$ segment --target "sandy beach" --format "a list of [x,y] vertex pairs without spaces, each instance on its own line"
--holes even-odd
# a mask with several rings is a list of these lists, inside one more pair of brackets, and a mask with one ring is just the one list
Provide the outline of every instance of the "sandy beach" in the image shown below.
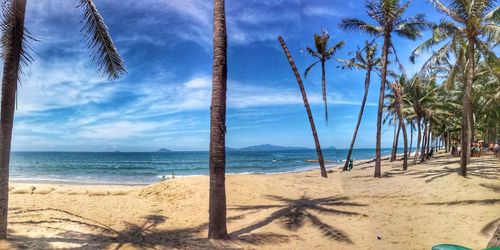
[[208,214],[208,176],[178,178],[146,186],[73,185],[64,184],[11,183],[9,207],[9,240],[0,243],[1,249],[39,249],[62,248],[95,249],[158,249],[186,248],[190,249],[209,248],[266,249],[429,249],[438,243],[455,243],[478,249],[485,248],[500,220],[500,160],[487,155],[480,158],[473,158],[469,170],[469,177],[463,178],[456,174],[459,159],[441,155],[425,163],[410,166],[408,172],[401,172],[401,161],[383,163],[383,178],[373,178],[373,163],[358,165],[350,172],[341,173],[339,169],[330,170],[330,179],[321,178],[318,170],[297,173],[271,174],[228,175],[226,181],[228,208],[228,230],[233,240],[228,241],[211,241],[206,239]]

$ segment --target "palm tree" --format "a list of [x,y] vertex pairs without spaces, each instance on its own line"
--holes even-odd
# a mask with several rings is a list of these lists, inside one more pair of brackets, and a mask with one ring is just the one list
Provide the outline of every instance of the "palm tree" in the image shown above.
[[403,132],[404,150],[404,155],[403,170],[407,170],[408,166],[407,160],[408,158],[408,149],[407,136],[406,127],[403,118],[402,110],[404,107],[401,88],[401,84],[400,83],[405,82],[406,82],[406,78],[404,74],[399,78],[398,83],[391,84],[391,88],[394,94],[395,100],[395,108],[399,122],[399,127],[401,128]]
[[227,40],[225,10],[225,0],[214,0],[213,39],[213,50],[214,56],[213,61],[212,84],[212,93],[210,119],[210,142],[209,157],[210,179],[209,218],[208,238],[213,239],[229,239],[227,232],[226,219],[226,203],[225,180],[225,144],[226,122],[226,102],[227,80]]
[[384,100],[385,84],[387,80],[388,56],[391,50],[397,58],[396,52],[392,42],[392,35],[395,34],[405,39],[415,40],[422,35],[422,31],[430,25],[425,20],[423,13],[407,18],[403,18],[403,14],[409,6],[410,2],[403,4],[398,0],[375,0],[366,2],[366,9],[369,16],[374,19],[377,25],[368,24],[362,20],[355,18],[349,18],[343,19],[340,25],[341,28],[348,31],[357,31],[375,36],[374,40],[383,36],[383,43],[381,63],[381,79],[378,108],[377,119],[376,152],[376,160],[374,177],[381,177],[381,140],[382,118]]
[[475,67],[476,49],[484,59],[490,69],[498,65],[498,59],[495,54],[490,49],[489,43],[497,44],[500,37],[498,22],[500,22],[500,8],[496,7],[496,0],[471,1],[451,0],[446,5],[437,0],[430,0],[438,11],[448,16],[453,21],[443,20],[434,29],[433,36],[416,48],[412,55],[414,57],[423,51],[442,43],[446,43],[434,54],[447,56],[448,52],[452,50],[457,41],[463,39],[466,43],[466,63],[464,89],[462,123],[462,134],[461,138],[462,150],[460,169],[460,175],[466,176],[467,172],[467,164],[470,153],[470,145],[472,134],[472,129],[471,124],[472,120],[471,103],[472,87],[475,75]]
[[308,47],[307,46],[306,50],[309,54],[317,59],[317,61],[308,66],[303,74],[306,78],[309,72],[316,64],[321,63],[322,77],[322,96],[325,108],[325,121],[328,122],[328,110],[326,88],[326,80],[325,65],[326,61],[332,59],[335,53],[342,48],[345,43],[344,41],[337,42],[334,46],[328,48],[329,39],[329,35],[325,30],[321,35],[315,34],[314,39],[316,51]]
[[282,47],[296,78],[302,95],[305,108],[307,113],[315,143],[315,147],[317,152],[319,165],[320,164],[321,176],[327,178],[327,172],[324,164],[324,160],[320,144],[316,130],[314,121],[313,117],[307,97],[307,96],[300,74],[290,53],[282,37],[278,35],[278,39]]
[[[1,45],[4,63],[2,85],[2,93],[0,123],[1,121],[0,142],[1,151],[0,160],[0,239],[6,238],[7,232],[9,166],[12,134],[17,87],[21,65],[26,65],[34,59],[27,52],[28,47],[27,41],[31,36],[25,31],[24,22],[26,4],[26,0],[8,0],[2,2],[2,19],[0,27],[2,32]],[[82,22],[84,25],[83,30],[88,41],[88,47],[92,50],[91,54],[93,61],[97,64],[99,72],[103,75],[107,75],[108,80],[116,79],[126,72],[123,60],[116,49],[102,17],[98,11],[92,0],[79,0],[79,7],[84,9],[83,13]]]
[[365,76],[364,89],[364,94],[358,116],[358,119],[354,131],[349,150],[347,154],[345,164],[343,170],[346,171],[352,154],[358,131],[362,118],[368,94],[371,77],[372,70],[379,71],[380,69],[380,63],[381,59],[377,55],[377,44],[370,45],[368,41],[365,41],[365,46],[363,50],[358,49],[355,56],[349,60],[341,60],[344,64],[343,69],[353,69],[353,68],[365,70],[366,72]]

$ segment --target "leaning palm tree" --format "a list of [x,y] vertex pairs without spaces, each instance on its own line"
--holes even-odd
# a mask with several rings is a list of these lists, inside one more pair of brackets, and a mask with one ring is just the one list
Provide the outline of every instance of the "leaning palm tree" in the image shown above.
[[315,126],[313,117],[307,97],[307,96],[300,74],[290,53],[285,43],[284,39],[280,36],[277,37],[282,47],[292,69],[294,73],[302,95],[305,108],[307,113],[311,128],[314,140],[321,172],[321,176],[327,178],[327,172],[324,163],[324,159],[322,153],[321,147]]
[[358,49],[355,56],[349,60],[341,60],[344,64],[343,69],[360,69],[366,71],[364,85],[364,94],[358,116],[358,119],[354,131],[349,150],[347,154],[346,159],[343,170],[346,171],[348,167],[353,150],[357,135],[358,131],[362,118],[368,94],[371,77],[371,72],[374,70],[378,72],[380,69],[380,63],[381,59],[377,55],[377,44],[371,45],[366,40],[364,49]]
[[330,36],[325,30],[321,35],[315,34],[314,37],[315,46],[316,50],[310,49],[312,48],[307,47],[306,50],[309,54],[318,60],[307,67],[304,73],[304,75],[306,78],[309,72],[316,64],[320,63],[322,72],[322,98],[324,103],[325,109],[325,121],[328,122],[328,107],[327,103],[326,82],[326,78],[325,65],[328,60],[332,59],[336,52],[342,48],[345,43],[344,41],[340,41],[336,43],[336,44],[329,48],[329,40]]
[[225,10],[225,0],[214,0],[213,27],[213,52],[212,93],[210,117],[210,135],[209,158],[210,180],[209,213],[209,221],[208,238],[213,239],[229,239],[227,232],[226,219],[226,203],[225,180],[225,143],[226,121],[226,102],[227,80],[227,40]]
[[493,72],[495,67],[498,67],[498,59],[494,52],[490,49],[490,44],[497,45],[500,38],[500,29],[498,25],[500,21],[500,9],[496,4],[496,0],[470,1],[450,0],[447,5],[438,0],[430,0],[434,5],[437,10],[446,15],[452,20],[442,20],[434,29],[433,36],[417,47],[412,54],[412,58],[419,54],[423,51],[443,43],[445,44],[432,56],[448,57],[448,53],[452,50],[459,40],[464,40],[466,44],[465,55],[465,63],[466,61],[464,88],[462,120],[462,133],[461,140],[462,152],[460,168],[460,175],[466,176],[467,172],[467,164],[470,153],[470,145],[472,134],[472,129],[471,125],[473,117],[471,107],[471,103],[473,83],[475,77],[476,51],[484,58],[490,72]]
[[[0,137],[0,239],[6,238],[7,232],[9,166],[12,133],[16,98],[17,87],[21,65],[26,65],[34,59],[28,54],[29,46],[27,42],[30,37],[29,33],[25,31],[24,21],[26,6],[26,0],[7,0],[2,2],[2,18],[0,28],[2,32],[1,42],[2,56],[4,63],[2,85],[2,93],[0,117],[1,126]],[[113,43],[103,19],[93,2],[90,0],[80,0],[78,6],[84,10],[82,21],[84,25],[83,30],[88,41],[88,47],[92,50],[91,57],[98,67],[98,71],[103,75],[107,76],[109,80],[118,78],[126,72],[124,63]]]
[[392,42],[392,35],[394,34],[403,38],[414,40],[421,36],[423,30],[429,27],[429,23],[425,21],[424,15],[420,14],[407,18],[403,18],[403,14],[409,6],[410,2],[403,4],[398,0],[374,0],[366,2],[366,7],[367,13],[377,24],[373,25],[356,18],[349,18],[343,19],[340,25],[341,28],[348,31],[357,31],[375,36],[374,40],[383,37],[383,43],[381,63],[381,79],[378,108],[377,119],[376,148],[376,160],[374,177],[381,177],[381,140],[382,118],[384,100],[385,86],[387,79],[387,71],[389,63],[388,58],[391,50],[397,58],[397,54]]

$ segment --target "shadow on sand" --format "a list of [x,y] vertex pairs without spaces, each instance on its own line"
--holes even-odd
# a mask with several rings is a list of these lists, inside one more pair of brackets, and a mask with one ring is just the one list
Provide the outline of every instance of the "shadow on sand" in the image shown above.
[[[288,241],[289,236],[276,234],[250,234],[232,237],[231,241],[226,242],[209,240],[201,233],[207,229],[208,224],[202,224],[191,228],[173,229],[163,229],[168,218],[161,215],[149,215],[142,218],[142,222],[137,224],[125,222],[125,230],[116,230],[111,227],[90,219],[63,210],[50,208],[42,209],[31,209],[23,210],[14,207],[10,212],[10,217],[14,219],[11,225],[38,227],[44,230],[50,230],[50,236],[42,237],[31,237],[20,235],[13,230],[9,230],[9,242],[18,248],[33,249],[54,249],[54,244],[66,246],[62,248],[77,249],[120,249],[126,247],[150,248],[154,249],[158,246],[170,248],[192,248],[199,249],[230,248],[239,243],[244,243],[253,245],[274,244]],[[39,213],[49,213],[48,219],[42,220],[35,220],[30,218],[37,218]],[[243,218],[245,214],[229,217],[228,222]]]
[[[459,168],[456,167],[452,168],[448,166],[459,163],[459,161],[452,161],[452,162],[445,160],[437,159],[424,163],[427,165],[431,165],[444,166],[440,169],[423,170],[411,169],[407,171],[403,171],[398,169],[387,171],[383,174],[383,177],[392,177],[400,175],[407,175],[412,176],[417,179],[424,179],[427,184],[437,179],[453,174],[458,174]],[[467,174],[469,178],[471,176],[480,178],[487,179],[495,180],[500,178],[500,169],[499,160],[492,158],[480,158],[480,160],[476,162],[473,162],[473,165],[467,168]]]
[[303,196],[297,199],[291,199],[279,196],[269,195],[265,195],[269,199],[283,204],[270,205],[237,206],[229,209],[244,211],[253,210],[278,209],[264,219],[238,230],[232,233],[231,236],[236,237],[250,233],[255,230],[264,227],[277,220],[288,230],[296,231],[303,226],[307,220],[315,227],[321,231],[323,235],[333,240],[346,243],[354,244],[347,233],[324,222],[318,217],[310,212],[312,211],[328,215],[355,216],[368,217],[360,213],[336,209],[335,207],[357,207],[366,205],[353,202],[349,202],[350,198],[346,197],[337,196],[313,199],[306,196]]

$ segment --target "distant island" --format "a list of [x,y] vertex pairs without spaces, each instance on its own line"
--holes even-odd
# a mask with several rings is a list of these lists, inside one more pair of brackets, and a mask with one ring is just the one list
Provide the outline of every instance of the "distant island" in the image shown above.
[[160,149],[155,152],[159,152],[163,153],[168,152],[173,152],[171,150],[163,148]]
[[229,151],[246,151],[250,152],[263,151],[287,151],[306,150],[311,150],[311,148],[303,147],[295,147],[277,146],[269,144],[264,144],[260,145],[250,146],[238,149],[234,148],[227,147],[226,150]]

